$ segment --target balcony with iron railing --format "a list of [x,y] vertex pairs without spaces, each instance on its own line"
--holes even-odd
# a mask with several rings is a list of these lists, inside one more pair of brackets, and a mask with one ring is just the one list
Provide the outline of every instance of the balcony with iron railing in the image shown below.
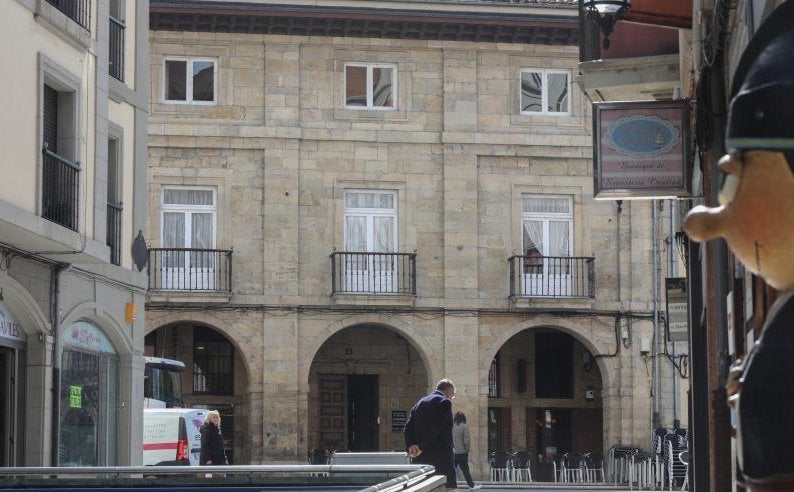
[[42,170],[42,217],[72,230],[78,231],[79,191],[79,178],[81,169],[79,163],[70,160],[54,152],[50,151],[46,143],[42,150],[43,165]]
[[416,253],[345,252],[335,252],[330,255],[331,262],[332,294],[390,294],[416,296]]
[[220,293],[231,294],[232,268],[232,250],[185,248],[150,248],[147,269],[150,291],[178,291],[184,293]]
[[124,81],[125,72],[125,30],[126,26],[124,22],[109,16],[109,64],[108,69],[111,76],[122,82]]
[[595,298],[594,257],[570,257],[526,256],[516,255],[508,259],[510,276],[510,297],[575,298]]
[[90,30],[91,4],[91,0],[47,0],[47,2],[62,12],[68,17],[87,30]]

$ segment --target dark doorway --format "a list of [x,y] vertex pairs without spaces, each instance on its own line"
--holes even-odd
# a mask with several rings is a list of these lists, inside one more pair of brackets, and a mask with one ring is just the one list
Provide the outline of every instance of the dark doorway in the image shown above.
[[0,347],[0,467],[14,466],[11,462],[11,454],[13,449],[11,437],[11,430],[13,410],[12,396],[10,390],[13,376],[11,372],[12,368],[13,353],[8,348]]
[[535,336],[535,398],[573,398],[573,337],[565,333],[557,332],[537,332]]
[[379,451],[378,427],[378,406],[379,396],[377,375],[347,375],[348,432],[349,451]]

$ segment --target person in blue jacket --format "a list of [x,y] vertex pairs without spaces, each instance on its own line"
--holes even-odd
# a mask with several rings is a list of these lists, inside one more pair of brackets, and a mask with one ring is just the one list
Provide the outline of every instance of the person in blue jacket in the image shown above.
[[455,385],[450,379],[442,379],[437,383],[435,391],[417,401],[411,410],[410,415],[404,429],[405,444],[408,455],[412,458],[413,463],[434,465],[436,473],[446,476],[446,488],[451,489],[457,488],[456,476],[454,468],[453,442],[452,435],[453,418],[451,401],[455,396]]

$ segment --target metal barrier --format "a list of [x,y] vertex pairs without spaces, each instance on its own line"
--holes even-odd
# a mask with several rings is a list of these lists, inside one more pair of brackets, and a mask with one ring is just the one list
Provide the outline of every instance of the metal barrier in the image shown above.
[[[101,467],[12,467],[0,468],[0,490],[25,488],[28,492],[84,489],[89,488],[95,492],[121,487],[127,492],[134,492],[154,489],[177,488],[181,492],[216,490],[247,490],[266,491],[270,489],[304,491],[332,489],[341,492],[386,492],[399,491],[428,492],[438,490],[442,492],[445,486],[445,478],[434,474],[433,466],[423,465],[330,465],[236,465],[214,466],[123,466]],[[370,477],[383,475],[384,481],[372,484]],[[356,475],[366,481],[355,480]]]

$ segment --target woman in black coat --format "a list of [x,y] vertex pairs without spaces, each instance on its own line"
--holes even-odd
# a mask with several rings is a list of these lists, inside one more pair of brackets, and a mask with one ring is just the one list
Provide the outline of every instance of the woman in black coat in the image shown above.
[[220,424],[220,416],[218,412],[213,410],[208,412],[204,424],[200,427],[201,442],[200,465],[226,465],[227,462],[224,450]]

